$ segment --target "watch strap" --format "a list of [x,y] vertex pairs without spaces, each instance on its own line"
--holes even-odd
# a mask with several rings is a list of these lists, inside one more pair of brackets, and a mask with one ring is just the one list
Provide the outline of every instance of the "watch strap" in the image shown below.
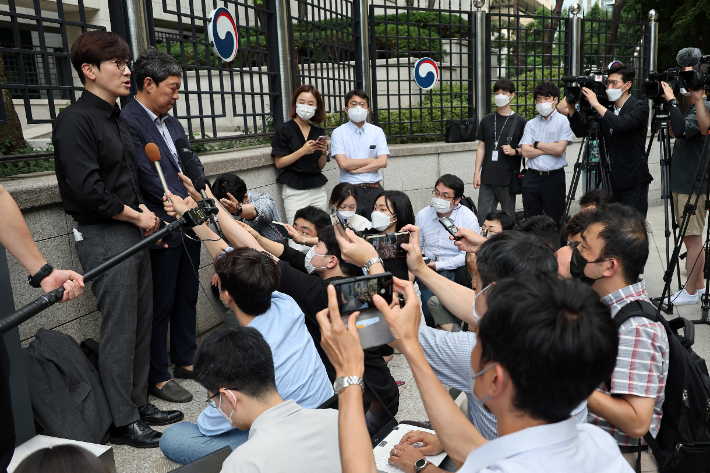
[[36,273],[34,275],[28,276],[28,284],[36,288],[41,288],[40,284],[42,280],[48,276],[53,272],[54,268],[51,264],[47,263]]
[[537,149],[538,149],[539,141],[535,141],[533,145],[534,148]]
[[383,260],[378,256],[376,256],[371,259],[364,264],[363,269],[365,273],[369,275],[369,268],[373,265],[377,263],[379,263],[383,265],[384,266]]
[[364,383],[363,379],[357,376],[349,376],[345,377],[340,377],[336,379],[333,386],[335,395],[339,395],[346,387],[357,384],[361,387],[363,394],[364,392]]
[[418,459],[415,463],[414,468],[416,472],[420,472],[424,470],[430,463],[427,459]]

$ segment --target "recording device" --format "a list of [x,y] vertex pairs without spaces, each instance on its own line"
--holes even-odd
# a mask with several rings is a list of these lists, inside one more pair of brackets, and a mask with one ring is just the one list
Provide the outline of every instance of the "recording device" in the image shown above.
[[292,238],[288,232],[287,228],[285,223],[274,221],[272,221],[272,223],[276,229],[281,235],[283,237],[288,239],[292,239]]
[[167,197],[168,193],[168,188],[162,169],[160,161],[161,157],[160,152],[158,146],[154,143],[148,143],[145,147],[145,153],[149,161],[154,164],[159,177],[161,183],[168,201],[172,203],[169,197]]
[[[194,152],[185,138],[178,138],[174,143],[177,151],[180,164],[184,174],[192,181],[194,187],[201,195],[207,205],[214,207],[215,203],[213,199],[208,198],[205,191],[206,187],[204,177],[200,171],[198,166],[194,158]],[[215,214],[211,214],[210,220],[221,239],[223,236],[221,227]]]
[[457,236],[458,230],[454,223],[447,217],[443,217],[438,220],[444,228],[448,231],[449,234],[453,236],[456,241],[460,240],[463,237]]
[[392,303],[393,297],[393,277],[391,273],[386,272],[379,274],[339,280],[333,283],[343,323],[347,324],[348,315],[356,311],[360,311],[356,324],[363,348],[368,348],[385,344],[394,340],[383,314],[377,309],[372,301],[372,297],[376,294],[384,298],[388,305]]
[[679,85],[678,76],[681,70],[680,68],[672,68],[662,72],[653,71],[649,73],[648,77],[641,85],[642,97],[656,101],[663,100],[661,96],[662,96],[664,92],[661,82],[667,82],[671,89],[677,90]]
[[393,233],[380,234],[372,235],[368,235],[364,238],[377,250],[379,256],[383,259],[391,259],[395,258],[406,257],[407,253],[401,246],[402,243],[409,243],[410,233],[408,232],[395,232]]
[[607,107],[611,105],[606,93],[608,75],[604,74],[599,70],[595,71],[587,70],[585,76],[564,76],[560,78],[563,82],[571,84],[575,83],[578,85],[565,85],[565,96],[568,101],[579,102],[580,106],[580,112],[587,112],[588,115],[591,111],[596,112],[591,106],[582,91],[583,86],[594,92],[599,102],[602,106]]
[[317,141],[322,142],[326,142],[327,140],[327,136],[319,136],[317,140]]
[[681,71],[679,75],[680,88],[697,90],[703,88],[710,88],[710,55],[703,56],[701,50],[697,48],[684,48],[679,51],[676,58],[677,62],[681,68],[695,66],[695,70]]
[[335,206],[333,206],[331,210],[331,215],[335,217],[335,223],[340,227],[342,232],[345,233],[346,228],[349,228],[345,220]]

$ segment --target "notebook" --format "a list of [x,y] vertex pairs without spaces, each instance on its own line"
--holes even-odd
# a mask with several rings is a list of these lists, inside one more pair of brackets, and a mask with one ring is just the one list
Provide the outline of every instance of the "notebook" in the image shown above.
[[226,446],[214,452],[200,458],[190,463],[173,470],[173,473],[219,473],[222,469],[222,465],[226,459],[232,452],[230,446]]
[[[413,431],[421,431],[433,434],[436,433],[432,430],[405,424],[398,424],[385,438],[373,448],[378,473],[405,473],[398,465],[388,463],[391,453],[393,447],[399,443],[406,433]],[[438,467],[443,461],[447,455],[445,451],[439,454],[431,456],[425,456],[428,461]],[[414,444],[415,447],[422,445],[420,444]]]

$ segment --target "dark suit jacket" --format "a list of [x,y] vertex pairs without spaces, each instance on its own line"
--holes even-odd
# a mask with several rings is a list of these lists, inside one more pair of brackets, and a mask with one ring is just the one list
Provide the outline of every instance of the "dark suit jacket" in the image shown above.
[[[649,107],[647,103],[630,96],[624,104],[617,117],[611,110],[604,114],[601,123],[604,133],[610,164],[612,185],[619,190],[634,188],[637,184],[639,177],[643,174],[642,182],[647,183],[653,180],[648,170],[648,166],[645,160],[647,129],[649,113]],[[588,127],[588,123],[584,122],[579,113],[575,113],[570,119],[570,126],[577,137],[584,136]]]
[[[187,191],[178,176],[179,169],[162,135],[144,108],[137,100],[133,99],[122,108],[121,116],[128,122],[137,154],[139,186],[147,207],[159,217],[168,222],[173,222],[174,218],[168,216],[164,209],[162,197],[164,192],[154,165],[148,159],[145,153],[145,144],[154,143],[158,146],[161,156],[161,167],[169,189],[174,194],[184,198],[188,195]],[[168,114],[165,122],[173,141],[182,138],[187,139],[182,124],[175,118]],[[176,247],[181,245],[182,240],[180,235],[176,234],[167,242],[169,247]],[[194,156],[200,170],[204,175],[204,169],[197,155]],[[153,249],[164,248],[156,245]]]

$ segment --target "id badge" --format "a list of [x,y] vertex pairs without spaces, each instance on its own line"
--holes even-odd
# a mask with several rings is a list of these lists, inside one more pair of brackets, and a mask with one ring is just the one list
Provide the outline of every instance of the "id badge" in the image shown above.
[[498,151],[496,150],[495,149],[492,153],[492,161],[494,161],[494,162],[498,161]]

